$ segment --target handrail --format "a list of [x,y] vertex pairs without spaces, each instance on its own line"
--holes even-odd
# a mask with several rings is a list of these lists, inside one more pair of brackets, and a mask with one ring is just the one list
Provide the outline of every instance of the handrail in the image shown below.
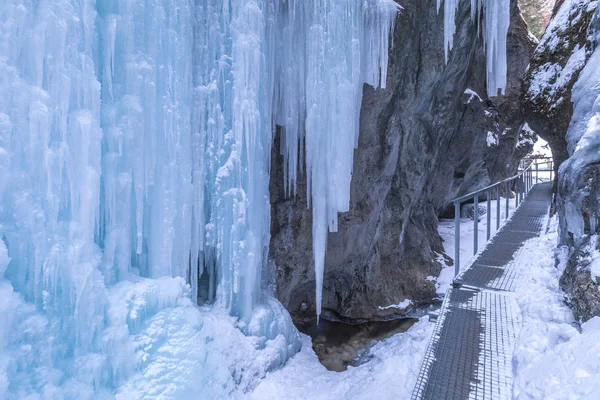
[[[491,237],[491,229],[492,221],[491,210],[492,192],[495,188],[497,205],[496,208],[496,232],[501,228],[501,201],[500,190],[502,185],[505,185],[505,214],[504,223],[508,220],[510,212],[510,203],[509,194],[512,182],[515,182],[515,209],[519,206],[534,185],[539,182],[539,164],[543,164],[548,162],[538,163],[538,159],[532,158],[530,164],[515,175],[481,189],[452,200],[455,208],[455,278],[460,273],[460,238],[461,204],[466,201],[474,198],[474,224],[473,247],[473,255],[477,254],[479,250],[478,242],[479,238],[479,231],[478,227],[479,219],[479,197],[483,194],[487,194],[487,242]],[[534,165],[535,167],[535,178],[534,175]],[[552,171],[550,175],[552,180]],[[550,162],[552,166],[552,159]]]
[[515,179],[519,177],[528,170],[533,167],[533,162],[531,165],[521,172],[514,176],[498,182],[479,190],[465,195],[452,200],[451,201],[452,203],[459,202],[463,202],[472,198],[489,190],[494,188],[494,187]]

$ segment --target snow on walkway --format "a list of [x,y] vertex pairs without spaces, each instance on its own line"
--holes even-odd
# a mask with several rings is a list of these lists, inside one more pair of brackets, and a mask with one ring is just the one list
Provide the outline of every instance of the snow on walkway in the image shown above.
[[566,266],[566,248],[558,250],[559,263],[556,267],[554,254],[557,242],[557,221],[552,219],[548,234],[528,241],[524,248],[522,260],[522,272],[517,289],[518,301],[522,316],[522,327],[514,354],[513,361],[515,376],[513,391],[513,399],[537,399],[558,400],[567,399],[588,400],[600,399],[600,317],[593,318],[579,328],[575,322],[572,311],[564,302],[565,294],[559,289],[559,280]]
[[551,200],[551,183],[545,183],[534,186],[512,216],[498,233],[470,264],[461,271],[445,298],[435,330],[427,350],[419,377],[412,398],[416,400],[463,399],[510,399],[513,385],[513,375],[512,356],[521,326],[521,317],[515,292],[518,273],[521,269],[523,254],[521,250],[527,240],[542,234]]

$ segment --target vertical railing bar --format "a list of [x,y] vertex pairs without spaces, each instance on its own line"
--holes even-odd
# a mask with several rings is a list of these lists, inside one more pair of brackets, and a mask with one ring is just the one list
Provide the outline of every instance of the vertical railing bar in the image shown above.
[[514,179],[515,189],[515,210],[518,206],[519,202],[519,193],[518,182],[518,178],[516,178]]
[[[529,165],[526,160],[522,160],[521,174],[505,182],[505,221],[509,219],[510,213],[510,199],[511,187],[514,183],[515,205],[517,209],[535,185],[539,183],[540,176],[539,175],[540,171],[550,171],[550,180],[552,181],[554,176],[553,161],[552,159],[544,161],[545,164],[550,166],[548,170],[544,169],[540,170],[540,163],[537,158],[529,159]],[[492,213],[491,215],[493,190],[496,189],[496,231],[499,230],[502,224],[501,201],[501,182],[488,188],[486,193],[487,197],[487,217],[486,237],[488,242],[491,238]],[[461,204],[458,200],[454,202],[455,214],[455,278],[460,272],[460,258]],[[474,214],[473,251],[474,256],[478,253],[479,241],[479,195],[481,192],[473,196],[474,202]],[[535,178],[534,175],[534,167],[533,163],[535,163]]]
[[479,214],[478,210],[479,198],[479,194],[474,197],[474,240],[474,244],[473,255],[477,254],[478,250],[478,226]]
[[455,207],[455,278],[458,274],[460,269],[460,205],[459,201],[454,203]]
[[497,201],[496,220],[496,231],[498,231],[500,226],[501,214],[501,202],[500,189],[500,185],[498,185],[496,186],[497,194]]
[[490,188],[487,193],[487,241],[489,241],[491,236],[491,194],[492,192]]
[[510,186],[510,182],[509,180],[506,184],[506,190],[505,197],[506,195],[505,202],[505,222],[508,218],[509,212],[509,196]]

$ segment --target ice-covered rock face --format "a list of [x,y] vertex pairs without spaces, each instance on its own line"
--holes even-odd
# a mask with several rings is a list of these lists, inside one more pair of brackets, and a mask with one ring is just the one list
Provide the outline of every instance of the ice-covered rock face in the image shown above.
[[[560,224],[560,241],[569,245],[571,253],[568,266],[561,280],[561,286],[569,296],[569,301],[575,312],[577,318],[584,321],[596,316],[600,316],[600,288],[598,261],[600,249],[598,239],[600,231],[600,7],[595,9],[595,13],[589,25],[588,36],[589,55],[572,90],[573,116],[566,137],[570,157],[560,167],[557,206]],[[597,2],[589,6],[597,7]]]
[[561,233],[562,240],[573,245],[578,246],[585,236],[599,232],[600,228],[600,74],[600,9],[597,9],[589,29],[591,54],[574,87],[572,96],[574,111],[567,135],[567,140],[570,157],[560,169],[558,206],[560,211]]
[[590,259],[597,250],[597,236],[592,235],[599,233],[600,217],[600,90],[600,10],[596,0],[565,0],[557,5],[552,19],[536,50],[525,81],[523,97],[526,116],[533,129],[550,143],[556,166],[560,166],[556,189],[557,193],[556,206],[560,224],[560,242],[569,245],[570,255],[568,266],[561,280],[561,287],[569,296],[571,305],[579,319],[589,319],[600,312],[600,299],[597,276],[590,272]]

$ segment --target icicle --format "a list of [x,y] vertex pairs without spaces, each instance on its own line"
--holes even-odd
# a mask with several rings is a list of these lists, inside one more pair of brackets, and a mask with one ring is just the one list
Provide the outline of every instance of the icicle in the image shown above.
[[[498,96],[498,90],[504,95],[507,78],[507,38],[510,21],[510,0],[471,0],[471,20],[478,25],[477,36],[480,32],[479,27],[484,26],[483,38],[486,49],[487,81],[488,97]],[[444,41],[445,61],[448,62],[448,55],[453,47],[453,39],[456,29],[455,15],[460,0],[444,0]],[[438,13],[442,0],[438,0],[437,5]]]
[[[452,49],[454,44],[454,37],[456,29],[456,24],[455,20],[456,16],[456,12],[458,8],[459,0],[444,0],[444,46],[445,62],[448,62],[449,53]],[[439,14],[441,2],[443,0],[437,0],[437,9]]]
[[484,12],[485,14],[485,26],[484,30],[487,62],[487,82],[488,96],[492,97],[498,95],[499,90],[501,94],[505,93],[507,78],[507,38],[510,21],[510,0],[485,0]]
[[308,206],[313,209],[313,246],[316,280],[316,303],[317,315],[321,313],[325,254],[328,232],[338,231],[338,213],[348,211],[354,151],[358,143],[359,121],[363,83],[386,87],[389,39],[398,9],[394,2],[385,0],[372,0],[361,2],[353,0],[325,1],[323,7],[315,8],[311,2],[291,1],[282,7],[281,34],[278,43],[276,96],[275,122],[282,126],[282,147],[287,191],[295,191],[299,158],[305,150]]

